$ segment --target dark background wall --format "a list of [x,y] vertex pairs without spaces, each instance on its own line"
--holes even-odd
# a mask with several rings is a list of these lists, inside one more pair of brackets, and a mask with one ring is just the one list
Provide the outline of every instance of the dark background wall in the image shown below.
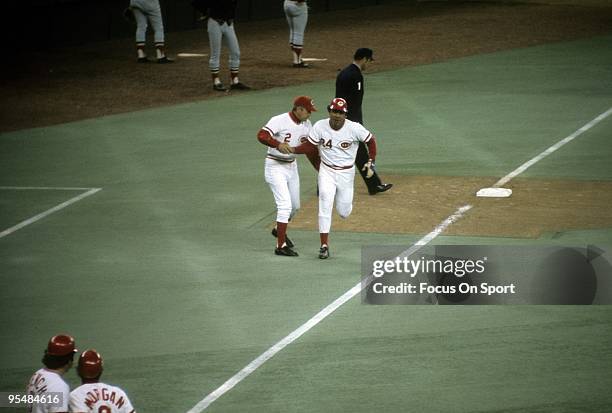
[[[96,41],[133,36],[133,27],[124,19],[122,12],[129,4],[129,0],[5,0],[5,12],[2,18],[4,22],[2,26],[4,40],[12,39],[8,44],[8,49],[19,50],[30,50],[45,49],[56,46],[73,45]],[[199,27],[197,19],[200,15],[191,7],[191,0],[160,0],[166,32],[192,29]],[[283,17],[283,0],[238,0],[237,20],[241,21],[269,19]],[[320,13],[333,10],[361,7],[393,2],[392,0],[307,0],[311,13]]]

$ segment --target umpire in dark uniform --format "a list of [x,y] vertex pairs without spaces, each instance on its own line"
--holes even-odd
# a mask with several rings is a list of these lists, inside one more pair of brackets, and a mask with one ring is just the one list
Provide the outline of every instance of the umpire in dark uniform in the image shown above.
[[[335,96],[343,98],[347,101],[348,110],[347,119],[363,124],[362,108],[362,104],[364,92],[364,79],[362,73],[369,62],[374,60],[372,49],[366,48],[358,48],[355,53],[351,64],[339,72],[336,81],[336,91]],[[360,141],[355,163],[368,189],[370,195],[374,195],[380,192],[385,192],[391,188],[392,184],[383,184],[375,170],[374,175],[369,178],[366,177],[367,171],[362,170],[364,166],[368,161],[369,157],[366,145]]]

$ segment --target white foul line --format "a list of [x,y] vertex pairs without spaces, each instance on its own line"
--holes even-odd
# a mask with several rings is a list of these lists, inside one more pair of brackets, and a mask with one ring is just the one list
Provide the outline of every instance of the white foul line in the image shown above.
[[610,108],[565,138],[550,147],[532,159],[526,162],[510,173],[499,180],[493,187],[500,187],[507,183],[514,178],[522,173],[534,164],[541,160],[582,134],[612,114],[612,108]]
[[[276,354],[312,328],[349,300],[361,292],[361,290],[371,282],[373,275],[367,277],[354,286],[298,328],[271,347],[199,402],[186,413],[200,413],[224,394],[230,390]],[[525,163],[518,168],[499,180],[494,186],[499,187],[513,179],[531,166],[593,127],[612,113],[612,107],[576,131]],[[434,239],[471,209],[472,205],[465,205],[438,225],[430,232],[401,254],[400,257],[414,254]]]
[[[209,394],[192,408],[187,413],[200,413],[236,385],[247,377],[267,361],[331,314],[337,309],[358,294],[368,284],[372,276],[365,279],[367,280],[361,281],[354,286],[306,322],[271,347],[255,359],[215,390]],[[418,241],[411,247],[402,254],[413,254],[439,235],[449,226],[462,217],[465,212],[472,208],[471,204],[460,208],[442,222],[432,231]]]
[[[100,191],[103,188],[79,188],[84,190],[87,189],[87,192],[83,193],[34,216],[14,226],[0,232],[0,239],[24,227],[42,219],[53,213],[54,213],[68,206]],[[20,190],[27,189],[51,189],[76,190],[76,188],[61,188],[39,187],[0,187],[0,189],[16,189]]]

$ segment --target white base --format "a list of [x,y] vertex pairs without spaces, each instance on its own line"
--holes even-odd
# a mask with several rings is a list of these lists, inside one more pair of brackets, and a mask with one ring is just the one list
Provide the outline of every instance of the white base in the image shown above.
[[500,198],[507,197],[511,196],[512,192],[512,190],[511,189],[503,188],[497,188],[492,187],[488,188],[483,188],[479,190],[476,194],[477,197],[495,197]]

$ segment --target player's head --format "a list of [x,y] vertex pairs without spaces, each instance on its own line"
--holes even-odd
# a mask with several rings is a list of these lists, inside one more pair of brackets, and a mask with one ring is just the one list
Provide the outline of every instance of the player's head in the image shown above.
[[367,63],[374,61],[373,54],[373,50],[369,48],[360,48],[355,51],[353,58],[354,62],[355,62],[360,66],[362,70],[365,70]]
[[330,118],[330,125],[333,129],[337,130],[341,128],[344,124],[348,111],[348,106],[346,100],[342,98],[334,98],[328,106],[328,111]]
[[43,364],[48,368],[53,370],[57,370],[65,368],[66,372],[72,365],[74,356],[78,351],[75,347],[75,341],[73,337],[69,335],[59,334],[61,335],[56,335],[50,338],[42,360]]
[[99,379],[103,371],[103,360],[100,354],[94,349],[89,349],[84,351],[79,358],[77,370],[78,375],[80,376],[83,382],[97,382]]
[[311,113],[317,110],[315,106],[314,102],[312,98],[308,96],[299,96],[294,99],[293,106],[293,113],[300,121],[304,121],[309,118]]

